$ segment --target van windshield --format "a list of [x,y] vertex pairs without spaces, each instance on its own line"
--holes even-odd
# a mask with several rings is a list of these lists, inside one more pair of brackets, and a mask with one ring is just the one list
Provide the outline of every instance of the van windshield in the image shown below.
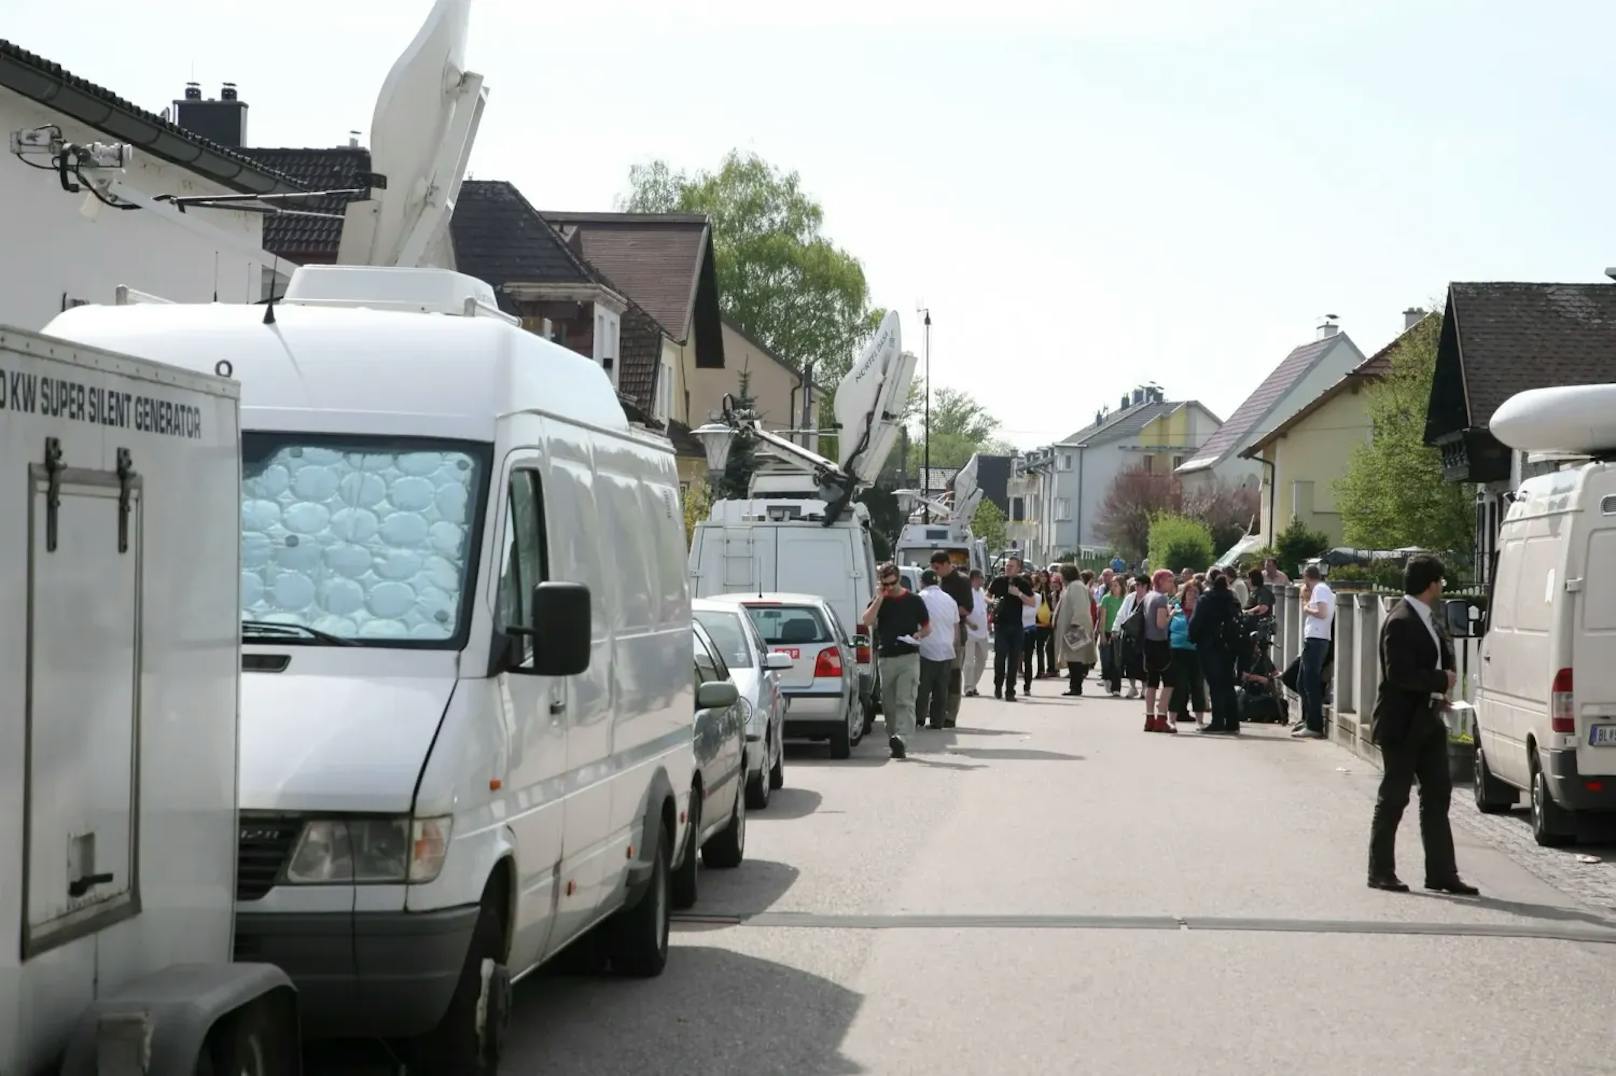
[[489,447],[473,443],[387,437],[247,432],[243,433],[241,612],[244,638],[308,645],[340,643],[441,648],[458,646],[472,604],[463,600],[471,581],[489,456]]

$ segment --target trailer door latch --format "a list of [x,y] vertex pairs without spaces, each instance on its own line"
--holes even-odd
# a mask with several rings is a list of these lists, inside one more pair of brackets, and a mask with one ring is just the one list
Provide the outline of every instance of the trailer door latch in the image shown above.
[[48,435],[45,440],[45,452],[44,467],[47,478],[46,501],[46,552],[56,552],[58,542],[58,519],[61,500],[61,477],[64,466],[60,438]]
[[122,554],[128,551],[129,520],[131,509],[131,483],[135,473],[132,466],[132,456],[128,448],[119,447],[116,452],[116,470],[119,486],[118,552]]

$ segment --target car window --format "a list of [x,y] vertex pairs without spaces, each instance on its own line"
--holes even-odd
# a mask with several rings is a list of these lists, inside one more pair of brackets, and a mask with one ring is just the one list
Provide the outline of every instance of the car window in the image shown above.
[[703,683],[715,681],[723,679],[718,670],[717,663],[701,638],[698,636],[694,638],[694,652],[695,678],[697,686]]
[[694,613],[696,619],[706,630],[722,660],[731,668],[754,668],[757,663],[757,652],[748,635],[738,612],[719,612],[702,610]]
[[824,619],[816,609],[803,606],[757,605],[747,604],[747,611],[766,644],[773,646],[788,646],[833,641],[832,636]]

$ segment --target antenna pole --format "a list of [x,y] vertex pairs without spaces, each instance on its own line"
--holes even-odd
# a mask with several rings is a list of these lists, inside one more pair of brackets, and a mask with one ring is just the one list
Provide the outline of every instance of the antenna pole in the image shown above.
[[923,472],[921,485],[923,498],[923,522],[930,524],[929,488],[930,470],[930,432],[929,427],[930,405],[930,384],[929,343],[931,323],[929,308],[923,308],[924,322],[925,397],[923,425],[925,439],[923,447]]

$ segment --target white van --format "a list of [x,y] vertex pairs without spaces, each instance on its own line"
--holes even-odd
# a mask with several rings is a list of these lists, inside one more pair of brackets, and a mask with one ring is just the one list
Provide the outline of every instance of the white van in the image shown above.
[[758,499],[717,501],[708,520],[698,523],[692,537],[688,561],[692,596],[699,598],[748,593],[799,593],[820,596],[831,606],[853,646],[860,673],[859,691],[866,732],[873,717],[874,701],[878,691],[876,666],[870,639],[858,620],[873,596],[876,564],[867,507],[855,501],[844,515],[829,526],[823,524],[824,501]]
[[1503,443],[1546,459],[1576,454],[1597,459],[1524,481],[1514,495],[1498,537],[1477,694],[1477,804],[1484,811],[1508,810],[1522,789],[1528,793],[1535,839],[1544,846],[1568,843],[1576,839],[1576,812],[1616,810],[1616,465],[1606,461],[1616,440],[1616,384],[1534,389],[1511,398],[1496,411],[1488,425]]
[[412,1038],[426,1072],[489,1069],[508,1010],[509,985],[600,923],[617,969],[654,976],[666,961],[670,857],[683,841],[692,767],[691,622],[675,461],[665,439],[631,429],[601,368],[514,325],[482,281],[441,270],[311,267],[297,269],[283,301],[266,306],[174,305],[71,309],[52,322],[51,333],[240,379],[242,398],[241,602],[243,665],[236,957],[277,963],[295,980],[310,1034]]

